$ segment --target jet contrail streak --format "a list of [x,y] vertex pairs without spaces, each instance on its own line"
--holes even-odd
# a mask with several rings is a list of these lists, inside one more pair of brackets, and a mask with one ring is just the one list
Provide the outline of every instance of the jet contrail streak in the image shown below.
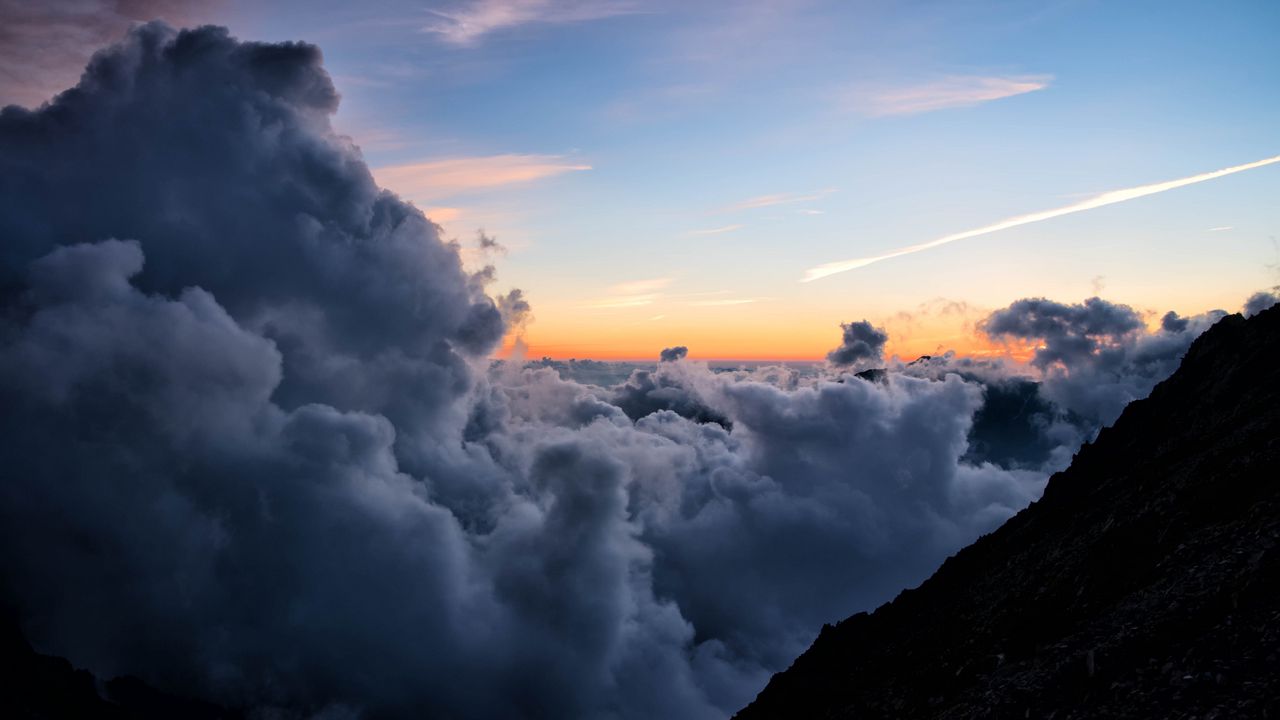
[[1175,180],[1106,192],[1076,203],[1058,208],[1012,217],[984,227],[945,236],[928,242],[900,248],[881,255],[854,259],[824,264],[807,270],[801,282],[808,282],[839,273],[867,266],[880,261],[930,249],[956,241],[979,236],[1015,227],[1139,198],[1280,162],[1280,154],[1266,159]]

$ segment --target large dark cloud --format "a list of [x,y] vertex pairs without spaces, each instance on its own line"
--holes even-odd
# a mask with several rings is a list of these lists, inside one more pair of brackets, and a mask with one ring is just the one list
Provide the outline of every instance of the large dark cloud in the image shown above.
[[[339,99],[313,46],[240,44],[216,28],[177,34],[155,24],[136,31],[127,44],[96,57],[78,86],[38,113],[11,107],[0,112],[0,234],[5,237],[0,285],[14,286],[24,265],[60,244],[115,237],[139,240],[147,261],[136,282],[143,291],[172,294],[194,285],[212,293],[240,324],[273,340],[282,354],[286,372],[273,397],[287,408],[311,402],[388,415],[398,426],[397,452],[406,463],[442,430],[432,422],[468,389],[467,357],[484,357],[503,333],[502,312],[462,270],[456,251],[419,212],[377,188],[355,149],[327,125]],[[508,312],[520,312],[519,297],[506,303]]]
[[[38,112],[9,107],[0,117],[0,466],[0,578],[35,645],[106,675],[135,673],[162,687],[240,706],[398,717],[720,717],[743,704],[827,622],[883,601],[1036,497],[1047,475],[1035,460],[995,462],[1013,450],[976,444],[985,409],[1030,403],[1026,418],[1081,412],[1090,404],[1050,385],[1097,376],[1148,390],[1204,320],[1153,334],[1087,317],[1128,317],[1122,309],[1014,305],[995,327],[1019,337],[1055,338],[1034,403],[1021,384],[997,404],[991,385],[1010,381],[1008,367],[951,357],[891,370],[875,383],[776,368],[719,373],[691,360],[657,363],[614,385],[619,368],[596,363],[489,364],[487,355],[531,310],[522,294],[486,295],[492,272],[469,273],[421,212],[375,186],[357,150],[328,126],[338,98],[311,45],[239,43],[215,27],[181,33],[152,24],[96,57],[78,86]],[[852,364],[880,358],[885,337],[844,326]],[[1081,436],[1034,426],[1052,457],[1069,456]]]

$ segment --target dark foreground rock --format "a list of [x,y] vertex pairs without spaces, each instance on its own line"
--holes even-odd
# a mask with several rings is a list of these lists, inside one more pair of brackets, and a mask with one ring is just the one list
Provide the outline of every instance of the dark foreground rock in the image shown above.
[[1080,451],[1070,468],[1052,478],[1042,499],[946,562],[932,578],[870,614],[862,613],[823,629],[813,646],[736,717],[746,720],[769,718],[1280,718],[1280,309],[1279,305],[1252,318],[1226,317],[1193,344],[1178,371]]

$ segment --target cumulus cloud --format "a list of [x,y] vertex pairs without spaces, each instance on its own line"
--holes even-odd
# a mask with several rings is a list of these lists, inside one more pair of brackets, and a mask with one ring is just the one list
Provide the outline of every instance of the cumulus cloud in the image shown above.
[[1219,310],[1186,319],[1172,312],[1163,316],[1159,332],[1149,332],[1141,314],[1129,306],[1094,297],[1077,304],[1065,304],[1042,298],[1025,298],[991,314],[978,327],[994,340],[1008,339],[1038,344],[1030,363],[1042,373],[1044,394],[1054,403],[1082,419],[1094,430],[1113,421],[1128,402],[1146,396],[1155,385],[1174,371],[1194,338],[1226,314]]
[[[721,717],[744,704],[828,622],[884,601],[1035,498],[1047,477],[1037,458],[979,442],[986,426],[1023,420],[1001,409],[1023,403],[1035,418],[1089,405],[1063,390],[1031,398],[1024,385],[996,404],[991,385],[1011,381],[1004,366],[950,357],[890,370],[875,384],[826,370],[805,376],[783,368],[721,372],[687,358],[636,369],[615,385],[620,369],[600,363],[490,363],[488,355],[531,311],[519,290],[491,298],[492,271],[471,274],[423,213],[376,185],[358,151],[329,127],[338,97],[312,45],[241,43],[216,27],[180,32],[149,24],[95,58],[79,85],[39,111],[0,111],[0,362],[0,570],[5,596],[36,646],[105,675],[136,673],[160,687],[244,708],[364,712],[377,717]],[[1054,340],[1036,382],[1083,382],[1090,374],[1148,389],[1205,319],[1153,334],[1131,329],[1125,308],[1026,301],[988,323],[994,333]],[[854,363],[882,356],[884,332],[853,322],[839,347]],[[669,279],[614,287],[613,299],[639,301],[663,291]],[[1074,434],[1051,449],[1070,455]],[[1032,439],[1055,442],[1047,425]]]
[[1273,291],[1260,291],[1250,296],[1244,305],[1243,312],[1246,317],[1251,317],[1271,307],[1280,302],[1280,288],[1273,288]]
[[854,322],[842,324],[842,344],[827,354],[828,361],[839,367],[858,367],[877,364],[882,361],[884,347],[889,337],[883,329],[877,328],[866,320]]
[[133,23],[162,19],[174,23],[188,23],[207,17],[222,4],[221,0],[198,2],[191,0],[77,0],[73,2],[33,2],[29,0],[0,0],[0,105],[19,104],[34,108],[75,82],[93,52],[106,43],[119,39]]
[[1113,304],[1094,296],[1080,304],[1068,305],[1041,298],[1021,299],[1007,308],[992,313],[982,324],[981,329],[992,338],[1010,338],[1043,340],[1043,346],[1036,349],[1032,364],[1044,368],[1055,363],[1072,364],[1082,358],[1096,356],[1100,351],[1118,344],[1145,327],[1140,314],[1128,306]]
[[1189,325],[1189,320],[1180,316],[1174,311],[1169,311],[1162,317],[1161,324],[1161,329],[1166,332],[1173,333],[1177,333],[1186,330]]
[[685,346],[673,346],[675,347],[665,348],[660,352],[660,362],[674,362],[686,358],[689,349]]

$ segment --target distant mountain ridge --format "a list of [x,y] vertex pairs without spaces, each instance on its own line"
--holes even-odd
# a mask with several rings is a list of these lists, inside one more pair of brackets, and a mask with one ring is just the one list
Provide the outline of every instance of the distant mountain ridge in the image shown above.
[[1043,498],[947,561],[929,580],[869,614],[862,612],[823,630],[811,648],[772,681],[736,718],[1020,718],[1147,717],[1194,718],[1280,717],[1280,305],[1247,319],[1228,315],[1193,343],[1175,374],[1155,388],[1148,398],[1130,404],[1116,423],[1080,450],[1069,468],[1051,478]]

